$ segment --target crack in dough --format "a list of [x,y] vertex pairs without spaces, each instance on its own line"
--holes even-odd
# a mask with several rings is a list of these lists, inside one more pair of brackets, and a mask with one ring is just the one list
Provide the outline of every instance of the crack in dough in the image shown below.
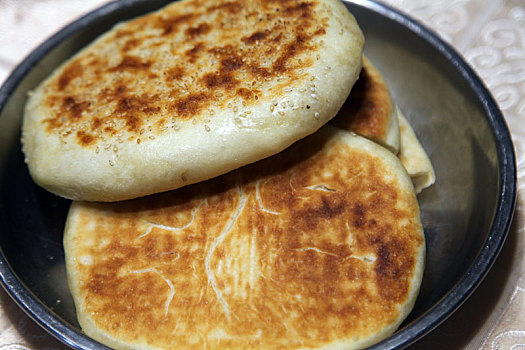
[[338,190],[329,187],[323,184],[320,184],[316,185],[306,186],[305,188],[310,190],[314,190],[326,192],[335,192]]
[[234,225],[237,221],[241,214],[245,206],[247,199],[241,187],[238,183],[237,188],[239,196],[239,202],[237,207],[235,211],[220,234],[212,243],[210,248],[207,253],[205,261],[205,268],[208,281],[215,293],[219,302],[220,302],[227,317],[230,318],[230,312],[228,304],[224,298],[222,292],[219,288],[214,274],[211,268],[211,260],[216,249],[218,245],[222,243],[226,237],[231,231]]
[[[280,215],[281,213],[267,209],[262,202],[262,198],[260,194],[260,184],[261,180],[257,180],[256,183],[255,190],[256,188],[256,198],[260,208],[261,208],[262,211],[273,215]],[[265,182],[264,180],[263,186],[265,185],[268,180],[266,180]]]
[[155,268],[151,268],[147,269],[130,271],[135,274],[144,273],[148,273],[150,272],[155,273],[160,277],[166,282],[170,289],[170,292],[168,296],[166,302],[165,300],[164,316],[167,316],[169,307],[175,295],[175,289],[173,283],[160,272]]
[[192,225],[193,222],[195,217],[196,213],[200,208],[206,201],[204,199],[199,205],[192,209],[191,214],[190,220],[184,225],[182,226],[172,226],[155,223],[147,221],[148,226],[147,230],[139,236],[136,238],[138,239],[142,238],[150,234],[153,228],[157,228],[173,232],[179,231],[187,228]]
[[298,248],[294,250],[299,251],[313,251],[317,252],[321,254],[331,255],[332,256],[339,257],[339,255],[329,252],[321,250],[321,249],[314,247],[306,247],[304,248]]

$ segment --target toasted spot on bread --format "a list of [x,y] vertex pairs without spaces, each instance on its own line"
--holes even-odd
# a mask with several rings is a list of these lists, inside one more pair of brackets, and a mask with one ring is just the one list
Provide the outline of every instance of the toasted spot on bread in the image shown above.
[[83,73],[83,69],[81,63],[78,61],[74,61],[70,63],[70,64],[62,73],[58,78],[58,90],[60,91],[64,90],[71,81],[72,80],[76,78],[81,76]]
[[152,63],[153,62],[143,61],[139,58],[134,56],[130,56],[126,55],[118,65],[112,68],[110,68],[110,72],[113,71],[127,70],[142,69],[148,69],[151,67]]

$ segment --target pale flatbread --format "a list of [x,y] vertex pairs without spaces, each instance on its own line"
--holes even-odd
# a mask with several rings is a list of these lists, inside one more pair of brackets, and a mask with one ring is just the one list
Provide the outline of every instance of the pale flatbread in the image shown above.
[[339,0],[241,1],[220,0],[216,1],[185,0],[174,3],[155,13],[118,25],[59,68],[33,92],[26,106],[22,134],[23,149],[30,172],[35,182],[52,192],[67,198],[91,201],[116,201],[168,190],[207,179],[279,152],[296,141],[314,132],[334,116],[345,100],[360,71],[364,38],[354,18]]
[[362,137],[328,126],[277,155],[214,179],[173,191],[119,203],[98,203],[74,202],[69,213],[64,238],[67,273],[80,324],[87,335],[116,349],[199,349],[207,347],[221,349],[350,349],[367,347],[389,336],[409,313],[418,293],[424,266],[425,244],[416,197],[411,182],[399,160],[390,151]]
[[420,193],[424,189],[434,184],[436,179],[434,169],[430,159],[427,153],[422,146],[405,116],[399,110],[398,114],[400,137],[400,149],[398,156],[411,178],[415,188],[416,193]]

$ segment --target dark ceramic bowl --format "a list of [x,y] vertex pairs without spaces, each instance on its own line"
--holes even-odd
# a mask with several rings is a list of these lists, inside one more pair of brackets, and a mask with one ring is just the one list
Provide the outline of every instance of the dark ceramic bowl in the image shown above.
[[[490,269],[502,247],[512,219],[516,193],[516,167],[512,142],[503,117],[492,97],[480,80],[457,53],[420,24],[384,5],[366,0],[345,3],[358,20],[366,36],[366,54],[383,73],[395,100],[412,124],[435,166],[437,183],[419,196],[427,243],[427,262],[422,288],[414,310],[396,333],[373,348],[379,349],[406,347],[432,330],[454,312],[472,293]],[[73,302],[67,286],[62,241],[62,231],[70,202],[52,195],[34,184],[23,161],[19,139],[22,114],[28,91],[32,89],[58,65],[115,23],[153,10],[168,2],[161,0],[125,0],[108,4],[71,24],[41,45],[16,68],[0,90],[0,271],[3,287],[27,314],[50,333],[73,348],[101,349],[106,348],[81,333],[76,319]]]

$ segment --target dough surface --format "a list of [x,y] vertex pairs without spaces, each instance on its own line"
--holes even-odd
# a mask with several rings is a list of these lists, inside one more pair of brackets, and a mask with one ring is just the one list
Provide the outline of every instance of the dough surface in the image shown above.
[[316,131],[336,114],[347,97],[360,71],[364,38],[354,18],[339,0],[275,0],[217,1],[183,0],[169,5],[159,11],[115,26],[60,67],[32,93],[26,107],[22,133],[23,149],[30,172],[35,182],[53,193],[70,199],[92,201],[117,201],[169,190],[211,178],[277,153],[298,140]]

